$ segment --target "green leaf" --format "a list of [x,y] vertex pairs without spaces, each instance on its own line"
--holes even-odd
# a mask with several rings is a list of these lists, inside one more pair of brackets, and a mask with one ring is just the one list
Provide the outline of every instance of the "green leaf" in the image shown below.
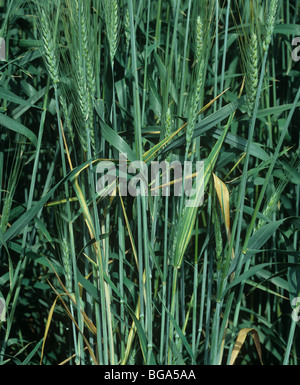
[[182,342],[188,353],[194,362],[196,362],[196,359],[192,350],[186,338],[178,324],[167,308],[166,308],[164,304],[163,304],[167,313],[171,320],[173,324],[175,329],[179,336]]
[[254,235],[250,238],[247,251],[253,249],[257,249],[259,250],[269,239],[275,232],[279,227],[285,220],[286,219],[282,219],[277,221],[266,224],[253,234]]
[[300,25],[298,24],[279,24],[275,26],[274,31],[275,35],[276,34],[295,35],[300,36]]
[[[242,265],[248,260],[255,254],[259,252],[264,244],[265,244],[276,231],[279,227],[286,219],[276,221],[267,223],[257,230],[252,236],[249,241],[247,250],[242,251],[241,258],[243,258]],[[228,277],[235,270],[238,263],[238,258],[235,258],[232,263],[228,273]]]
[[24,105],[20,105],[13,110],[11,114],[11,115],[13,119],[17,119],[21,116],[30,108],[34,106],[34,102],[35,103],[44,96],[47,90],[47,87],[45,87],[38,91],[32,96],[27,99],[27,103],[29,104]]
[[153,110],[158,117],[162,112],[162,107],[160,97],[153,80],[149,74],[148,75],[148,82],[150,95],[150,104]]
[[117,149],[119,153],[122,153],[127,155],[127,159],[132,162],[136,160],[138,160],[137,159],[134,153],[127,143],[117,134],[117,132],[110,128],[105,122],[101,120],[101,132],[103,136],[109,144]]
[[54,248],[54,245],[53,240],[51,236],[44,223],[37,217],[36,216],[35,221],[37,226],[48,241],[49,241],[53,248]]
[[[168,75],[168,72],[166,68],[158,54],[155,52],[154,51],[153,55],[156,61],[157,67],[160,74],[161,79],[165,80],[167,75]],[[178,100],[177,93],[175,88],[174,83],[171,79],[170,82],[170,89],[171,95],[174,100],[176,104],[178,104]]]
[[78,281],[84,288],[96,301],[100,303],[100,299],[99,297],[97,288],[80,273],[79,269],[77,269],[77,273]]
[[30,361],[32,358],[36,353],[42,344],[43,340],[43,337],[36,345],[28,355],[24,361],[23,361],[21,365],[27,365]]
[[[267,108],[259,110],[258,109],[257,118],[259,118],[260,119],[265,117],[266,116],[273,116],[278,114],[282,114],[283,112],[288,111],[292,108],[293,104],[281,104],[283,105],[279,105],[272,107]],[[241,120],[246,120],[249,118],[245,117],[242,117]],[[296,107],[300,107],[300,103],[297,103]]]
[[281,276],[283,273],[283,271],[279,271],[278,273],[274,274],[273,274],[267,270],[263,269],[256,274],[259,276],[265,279],[264,280],[262,283],[266,282],[264,281],[269,281],[271,282],[279,288],[281,288],[287,291],[288,291],[288,284],[287,280],[283,279]]
[[0,86],[0,99],[6,100],[10,102],[11,102],[24,106],[25,106],[40,108],[25,100],[16,95],[10,91]]
[[[231,147],[236,148],[244,152],[247,150],[248,141],[245,139],[235,134],[229,133],[228,133],[226,137],[224,142],[230,145]],[[264,161],[266,161],[270,160],[270,157],[261,146],[260,144],[253,142],[251,142],[249,150],[251,155],[255,157]],[[215,129],[215,130],[210,133],[211,132],[207,133],[210,134],[215,138],[218,139],[222,134],[222,130],[218,129]]]
[[[147,361],[147,357],[148,341],[145,333],[143,328],[141,324],[130,307],[126,305],[128,304],[125,301],[125,306],[127,307],[134,322],[137,329],[137,331],[139,338],[141,348],[145,363]],[[152,365],[156,365],[156,361],[152,351],[149,364]]]
[[7,116],[0,113],[0,124],[8,129],[16,132],[23,135],[29,139],[36,148],[37,145],[37,138],[36,136],[33,132],[23,125],[15,120]]
[[270,267],[271,264],[269,263],[263,263],[261,264],[256,265],[252,267],[251,267],[243,273],[235,278],[233,280],[226,288],[223,294],[224,295],[232,288],[237,285],[246,280],[250,277],[257,273],[257,272],[266,268],[266,267]]

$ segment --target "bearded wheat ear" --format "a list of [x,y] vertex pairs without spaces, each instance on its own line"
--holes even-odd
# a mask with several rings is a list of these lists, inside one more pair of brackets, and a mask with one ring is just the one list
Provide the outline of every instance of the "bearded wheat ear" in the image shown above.
[[89,41],[90,41],[87,24],[87,18],[84,11],[83,3],[82,2],[79,9],[78,7],[78,12],[80,12],[80,19],[81,23],[80,27],[80,34],[82,45],[83,54],[82,57],[85,63],[86,76],[87,80],[87,85],[90,92],[90,96],[89,100],[93,101],[94,96],[96,91],[96,83],[95,78],[94,71],[91,59],[91,55]]
[[89,139],[93,153],[95,150],[95,138],[93,120],[94,99],[96,90],[96,86],[95,79],[92,62],[91,62],[89,46],[88,41],[90,40],[88,32],[86,15],[84,11],[83,2],[81,2],[77,12],[80,12],[80,36],[82,47],[82,55],[78,59],[78,88],[80,101],[80,105],[85,128],[86,133],[86,137]]
[[248,52],[248,62],[246,80],[246,94],[248,109],[248,115],[251,116],[253,110],[257,92],[258,84],[258,52],[257,35],[254,33],[252,33],[249,45]]
[[87,152],[87,136],[88,124],[87,126],[88,118],[88,104],[86,96],[86,83],[84,78],[82,60],[78,52],[76,63],[76,80],[78,99],[79,106],[81,114],[81,116],[84,126],[85,130],[79,130],[79,138],[84,151]]
[[104,16],[106,27],[106,32],[109,44],[110,51],[110,55],[112,66],[114,65],[114,60],[117,48],[118,40],[119,18],[119,6],[117,0],[107,0],[103,2],[104,12]]
[[[170,108],[168,107],[166,112],[165,123],[165,130],[164,137],[166,138],[170,136],[171,134],[172,129],[171,120],[171,115]],[[164,149],[166,146],[165,144]]]
[[74,142],[75,137],[71,120],[70,113],[68,109],[66,99],[64,96],[60,96],[59,98],[62,109],[63,114],[65,123],[65,130],[68,134],[72,142]]
[[130,44],[130,25],[129,16],[129,12],[128,8],[127,8],[124,21],[125,38],[126,46],[127,50],[129,50]]
[[278,8],[278,0],[271,0],[269,4],[269,8],[266,23],[266,31],[265,38],[263,42],[263,48],[266,52],[271,42],[271,40],[274,28],[275,28],[277,12]]
[[63,239],[61,245],[63,261],[65,276],[66,289],[67,289],[69,293],[72,293],[72,285],[73,287],[72,280],[72,267],[70,251],[69,245],[66,239],[64,237]]
[[4,202],[2,213],[0,224],[0,232],[1,230],[3,234],[6,230],[9,219],[9,215],[11,210],[13,196],[9,191]]
[[186,154],[188,154],[191,143],[194,131],[195,122],[198,114],[198,110],[201,97],[201,93],[203,81],[204,61],[203,55],[204,43],[204,37],[203,24],[200,16],[198,16],[196,26],[196,60],[197,64],[196,73],[196,85],[194,93],[192,98],[191,105],[189,120],[187,128],[186,137]]
[[[285,178],[280,181],[275,191],[270,198],[267,203],[262,213],[265,217],[270,218],[271,218],[272,215],[278,208],[281,196],[285,188],[288,183],[288,178]],[[255,230],[253,231],[256,231],[260,229],[266,222],[264,219],[260,218],[258,222],[258,224]]]
[[197,17],[196,26],[196,60],[199,64],[200,63],[203,57],[204,41],[204,35],[203,24],[202,20],[200,16]]
[[214,228],[215,236],[215,243],[216,257],[218,265],[220,265],[222,261],[222,254],[224,249],[222,237],[220,220],[217,212],[216,208],[214,208],[213,213]]
[[52,81],[53,85],[56,87],[59,81],[58,64],[58,56],[55,43],[51,34],[51,31],[49,21],[44,10],[41,8],[41,26],[43,46],[44,48],[46,66]]

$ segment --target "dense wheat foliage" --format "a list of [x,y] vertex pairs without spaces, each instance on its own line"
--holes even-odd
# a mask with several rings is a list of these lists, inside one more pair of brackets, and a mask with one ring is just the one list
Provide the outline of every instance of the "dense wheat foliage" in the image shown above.
[[[263,0],[1,0],[0,5],[1,45],[5,41],[5,54],[0,63],[0,311],[0,362],[7,365],[144,364],[159,365],[300,364],[299,330],[300,276],[300,178],[299,145],[300,67],[291,51],[298,49],[292,45],[293,38],[300,35],[299,1]],[[143,179],[146,168],[163,161],[191,164],[176,181],[175,169],[167,179],[162,168],[159,180]],[[184,188],[188,185],[194,189],[197,204],[189,205]],[[106,185],[99,183],[99,165],[106,166]],[[109,174],[109,168],[115,172],[116,184]],[[194,172],[197,164],[202,164],[201,173]],[[100,184],[111,194],[101,193]]]

